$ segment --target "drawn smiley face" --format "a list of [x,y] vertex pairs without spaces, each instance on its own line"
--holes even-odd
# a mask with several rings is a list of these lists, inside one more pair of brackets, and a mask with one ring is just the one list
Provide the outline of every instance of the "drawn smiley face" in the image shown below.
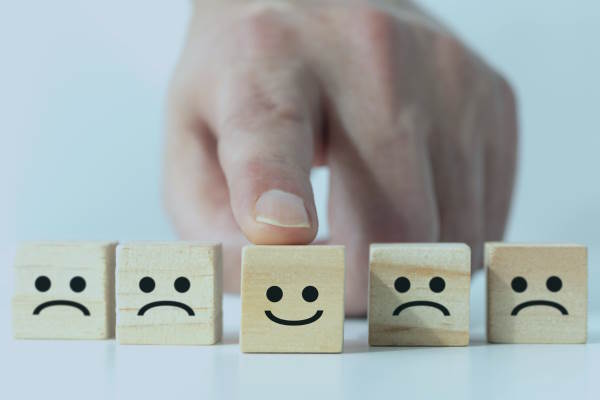
[[[405,302],[396,307],[392,314],[395,316],[399,315],[404,310],[411,307],[416,307],[423,306],[436,308],[445,316],[450,316],[450,312],[447,307],[442,304],[441,303],[429,300],[415,300],[413,301]],[[446,287],[446,282],[442,277],[436,276],[429,281],[429,287],[432,293],[442,293]],[[394,286],[395,290],[400,293],[407,293],[410,289],[410,280],[406,277],[402,276],[395,279]]]
[[242,254],[241,310],[240,345],[243,352],[258,353],[270,352],[293,353],[303,352],[318,353],[334,353],[342,351],[343,341],[344,301],[344,283],[345,273],[343,246],[325,246],[263,245],[244,247]]
[[[265,314],[269,320],[281,325],[294,326],[308,325],[318,320],[323,314],[323,310],[317,310],[311,317],[303,319],[297,320],[284,319],[275,315],[269,310],[265,310]],[[314,286],[310,285],[303,288],[301,295],[304,301],[311,303],[317,300],[319,294],[318,289]],[[279,302],[283,297],[283,290],[278,286],[270,286],[266,292],[266,296],[269,301],[273,303]]]
[[[513,316],[517,316],[520,311],[528,307],[537,306],[541,306],[552,307],[558,310],[563,315],[568,315],[568,311],[564,306],[557,302],[546,299],[530,300],[518,304],[512,309],[511,314]],[[562,289],[563,285],[562,281],[559,276],[552,275],[546,281],[546,287],[549,292],[556,293]],[[527,280],[521,276],[517,276],[511,280],[511,286],[512,290],[518,293],[524,293],[527,289]]]
[[[74,307],[82,312],[84,316],[91,316],[89,309],[81,303],[72,300],[58,299],[46,301],[38,305],[33,311],[33,315],[38,315],[45,309],[49,307],[62,306]],[[51,280],[45,275],[40,275],[35,279],[34,285],[37,291],[41,293],[46,293],[50,291],[52,284]],[[84,278],[80,276],[75,276],[70,281],[69,285],[72,292],[77,293],[82,293],[86,287],[86,282]]]
[[[194,316],[195,314],[193,309],[185,303],[173,300],[157,300],[144,304],[139,310],[137,314],[138,316],[142,316],[149,310],[156,307],[174,307],[182,309],[190,316]],[[155,280],[152,277],[146,276],[139,280],[139,288],[143,293],[149,294],[153,292],[156,286]],[[179,293],[185,293],[190,289],[191,285],[190,280],[182,275],[174,280],[173,285],[175,290]]]

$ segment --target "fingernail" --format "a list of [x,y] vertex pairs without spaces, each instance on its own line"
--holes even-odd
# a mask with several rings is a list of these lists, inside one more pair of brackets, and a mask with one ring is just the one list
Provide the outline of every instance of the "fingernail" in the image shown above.
[[299,228],[309,228],[310,224],[307,212],[302,198],[294,194],[277,189],[273,189],[263,193],[256,202],[255,209],[255,221],[280,227]]

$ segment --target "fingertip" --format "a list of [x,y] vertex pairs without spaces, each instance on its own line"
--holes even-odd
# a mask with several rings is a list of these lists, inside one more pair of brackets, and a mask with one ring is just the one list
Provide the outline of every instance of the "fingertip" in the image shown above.
[[284,228],[265,225],[263,226],[257,226],[257,229],[250,231],[247,235],[248,239],[254,244],[273,245],[299,245],[310,244],[314,239],[316,235],[311,228]]
[[311,223],[303,199],[298,195],[278,189],[270,189],[260,195],[255,204],[255,222],[262,223],[282,228],[311,228]]
[[254,203],[252,211],[248,215],[243,224],[242,229],[250,241],[256,244],[307,244],[314,240],[318,227],[318,222],[313,199],[285,190],[271,187],[260,194]]

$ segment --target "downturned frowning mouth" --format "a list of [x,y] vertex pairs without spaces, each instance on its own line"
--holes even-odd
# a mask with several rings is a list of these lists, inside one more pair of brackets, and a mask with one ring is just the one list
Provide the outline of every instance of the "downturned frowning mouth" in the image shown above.
[[57,306],[68,306],[73,307],[78,309],[86,316],[90,316],[90,311],[83,305],[77,302],[66,300],[54,300],[52,301],[48,301],[41,304],[36,307],[33,312],[33,315],[39,315],[41,311],[48,307]]
[[394,310],[393,315],[398,315],[404,310],[410,307],[421,306],[426,306],[435,308],[442,312],[445,316],[449,316],[450,314],[449,310],[444,306],[436,302],[428,301],[412,301],[410,302],[404,303],[399,306]]
[[175,301],[157,301],[146,304],[138,311],[138,316],[142,316],[149,310],[156,307],[167,306],[180,308],[186,311],[189,316],[194,316],[195,314],[191,307],[183,303]]
[[530,301],[524,302],[515,307],[511,312],[511,316],[515,316],[523,309],[532,306],[547,306],[552,307],[560,311],[562,315],[568,315],[568,312],[566,308],[560,304],[552,301],[544,300],[534,300]]

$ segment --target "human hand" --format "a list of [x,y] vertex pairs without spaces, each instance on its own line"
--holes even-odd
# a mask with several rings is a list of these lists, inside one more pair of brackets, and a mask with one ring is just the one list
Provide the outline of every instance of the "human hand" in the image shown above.
[[515,103],[509,84],[437,22],[410,2],[336,1],[275,2],[271,1],[198,1],[190,25],[188,38],[169,91],[165,173],[165,198],[168,211],[181,238],[223,242],[225,290],[239,291],[240,248],[248,241],[264,244],[301,244],[313,241],[318,225],[310,177],[311,166],[326,165],[330,168],[329,223],[332,243],[347,245],[346,311],[350,316],[366,313],[369,245],[374,242],[417,242],[440,241],[467,242],[473,250],[473,266],[481,266],[483,240],[501,240],[509,207],[515,169],[517,133]]

